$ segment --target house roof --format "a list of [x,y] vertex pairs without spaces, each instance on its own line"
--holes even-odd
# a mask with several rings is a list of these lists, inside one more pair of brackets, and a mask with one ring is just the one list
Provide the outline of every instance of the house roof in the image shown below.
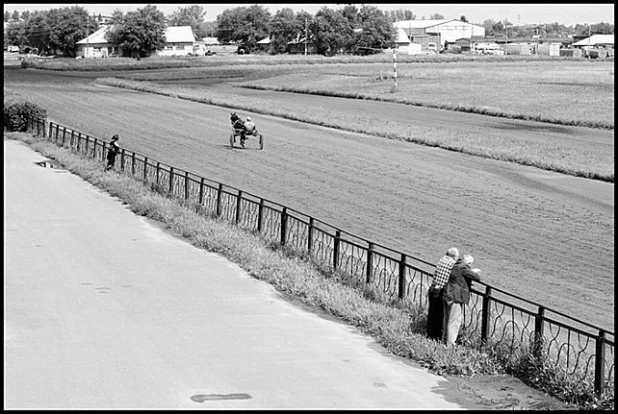
[[[171,26],[166,28],[165,33],[166,40],[168,43],[177,42],[195,42],[195,38],[192,31],[191,26]],[[103,26],[92,34],[77,42],[77,44],[94,44],[109,43],[105,38],[105,34],[111,26]]]
[[79,44],[87,44],[91,43],[93,44],[110,43],[109,41],[105,39],[105,34],[110,26],[103,26],[92,34],[81,40],[76,43]]
[[195,42],[195,38],[192,31],[191,26],[170,26],[166,28],[165,35],[167,43],[178,42]]
[[600,44],[614,44],[614,34],[608,35],[595,34],[589,37],[591,38],[586,38],[574,43],[573,42],[573,46],[584,46]]
[[406,44],[410,43],[410,40],[407,35],[405,31],[401,28],[397,28],[397,36],[395,42],[398,44]]
[[457,19],[441,19],[429,20],[410,20],[395,22],[394,26],[398,28],[408,29],[422,29],[440,25],[448,22],[455,21],[460,21]]
[[424,29],[441,25],[447,23],[452,22],[456,22],[464,25],[479,26],[468,22],[464,22],[458,19],[440,19],[430,20],[427,19],[423,20],[406,20],[393,23],[396,28],[409,29]]

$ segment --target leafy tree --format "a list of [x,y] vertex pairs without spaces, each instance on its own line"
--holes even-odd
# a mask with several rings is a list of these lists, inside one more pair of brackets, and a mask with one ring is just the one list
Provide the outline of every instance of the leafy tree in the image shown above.
[[377,48],[384,48],[392,46],[392,41],[395,34],[394,26],[386,14],[375,6],[369,6],[363,5],[358,14],[357,20],[362,28],[362,32],[356,38],[356,45],[359,46]]
[[203,23],[206,13],[201,6],[195,5],[187,7],[181,7],[171,15],[168,21],[168,26],[191,26],[193,33],[196,38],[201,38],[206,36]]
[[23,21],[27,21],[30,17],[31,16],[31,12],[27,10],[26,10],[21,13],[21,18]]
[[11,20],[15,21],[19,21],[20,19],[20,13],[16,10],[12,13]]
[[492,19],[486,19],[482,24],[482,25],[485,29],[485,35],[490,37],[495,35],[494,30],[494,25],[497,23]]
[[342,51],[352,43],[352,39],[353,31],[349,24],[349,21],[338,11],[323,7],[316,14],[310,26],[310,30],[312,38],[318,53],[328,56],[331,56]]
[[591,32],[595,34],[614,34],[614,25],[607,23],[602,22],[597,24],[593,24],[591,28]]
[[444,16],[438,13],[434,13],[428,18],[431,20],[440,20],[444,19]]
[[[122,47],[125,55],[143,57],[163,47],[165,43],[165,29],[166,27],[164,14],[153,5],[148,5],[134,12],[129,12],[123,17],[121,22],[113,26],[106,34],[106,39],[110,42]],[[121,13],[114,12],[113,18],[117,19],[121,18]]]
[[4,39],[4,43],[6,46],[11,45],[17,45],[19,46],[28,44],[28,40],[26,34],[26,25],[22,22],[10,21],[5,32]]
[[27,39],[27,45],[29,46],[38,48],[41,52],[49,49],[49,43],[51,31],[51,28],[48,22],[48,11],[40,13],[35,13],[25,25],[25,35]]
[[5,11],[4,14],[4,22],[9,22],[11,19],[11,13],[9,11]]
[[53,9],[49,11],[47,19],[50,28],[49,47],[54,50],[60,50],[64,56],[75,56],[76,43],[90,34],[94,33],[99,27],[96,18],[90,16],[88,12],[82,7],[67,7],[62,9]]
[[410,20],[414,20],[417,18],[416,17],[411,10],[397,9],[399,10],[391,10],[388,12],[388,16],[392,23],[393,22],[403,21]]
[[267,8],[257,5],[253,5],[248,7],[239,7],[232,9],[225,9],[217,18],[217,25],[216,36],[220,42],[226,43],[231,41],[241,43],[246,46],[249,50],[256,50],[258,41],[269,35],[268,29],[271,16]]
[[294,11],[289,8],[284,8],[277,11],[270,22],[269,26],[269,30],[271,38],[271,53],[284,53],[287,47],[287,43],[298,38],[300,32],[303,28],[297,20]]
[[359,10],[353,5],[350,4],[345,6],[341,11],[342,16],[346,18],[349,24],[352,29],[356,29],[360,28],[360,23],[358,13],[359,15]]
[[460,21],[464,22],[468,22],[468,21],[465,15],[463,15],[460,17]]
[[202,35],[201,37],[215,37],[216,33],[216,21],[209,21],[201,24],[200,27],[199,33],[203,34]]

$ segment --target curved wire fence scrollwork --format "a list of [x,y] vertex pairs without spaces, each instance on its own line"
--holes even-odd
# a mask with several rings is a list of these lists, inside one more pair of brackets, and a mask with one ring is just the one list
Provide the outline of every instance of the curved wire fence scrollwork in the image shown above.
[[[162,192],[196,206],[199,212],[219,217],[252,231],[257,231],[265,240],[278,243],[306,255],[315,262],[338,272],[359,284],[363,283],[375,290],[378,297],[388,302],[405,299],[421,307],[427,307],[427,292],[432,280],[434,264],[393,250],[345,232],[325,222],[236,188],[212,181],[187,171],[170,166],[125,149],[122,153],[120,164],[114,168],[140,179]],[[578,381],[588,382],[598,392],[614,385],[614,333],[491,286],[483,282],[476,282],[471,292],[470,302],[464,309],[460,340],[470,347],[489,346],[511,359],[529,353],[541,357],[557,371]],[[48,127],[45,120],[33,118],[29,122],[30,131],[83,156],[104,162],[109,145],[104,141],[50,122]]]

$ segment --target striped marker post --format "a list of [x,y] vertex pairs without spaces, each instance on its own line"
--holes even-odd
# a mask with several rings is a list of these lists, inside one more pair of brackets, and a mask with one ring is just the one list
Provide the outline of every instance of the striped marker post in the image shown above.
[[393,48],[394,67],[394,87],[397,88],[397,48]]

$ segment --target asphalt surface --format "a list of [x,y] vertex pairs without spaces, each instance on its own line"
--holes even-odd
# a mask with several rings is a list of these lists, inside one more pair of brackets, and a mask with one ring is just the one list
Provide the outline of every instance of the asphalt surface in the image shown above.
[[446,409],[477,408],[446,380],[397,357],[389,356],[375,341],[351,327],[288,302],[268,284],[255,279],[219,255],[202,251],[160,230],[155,224],[133,214],[118,200],[64,170],[35,165],[44,158],[21,143],[4,140],[4,282],[5,409],[51,408],[163,408],[379,408]]

